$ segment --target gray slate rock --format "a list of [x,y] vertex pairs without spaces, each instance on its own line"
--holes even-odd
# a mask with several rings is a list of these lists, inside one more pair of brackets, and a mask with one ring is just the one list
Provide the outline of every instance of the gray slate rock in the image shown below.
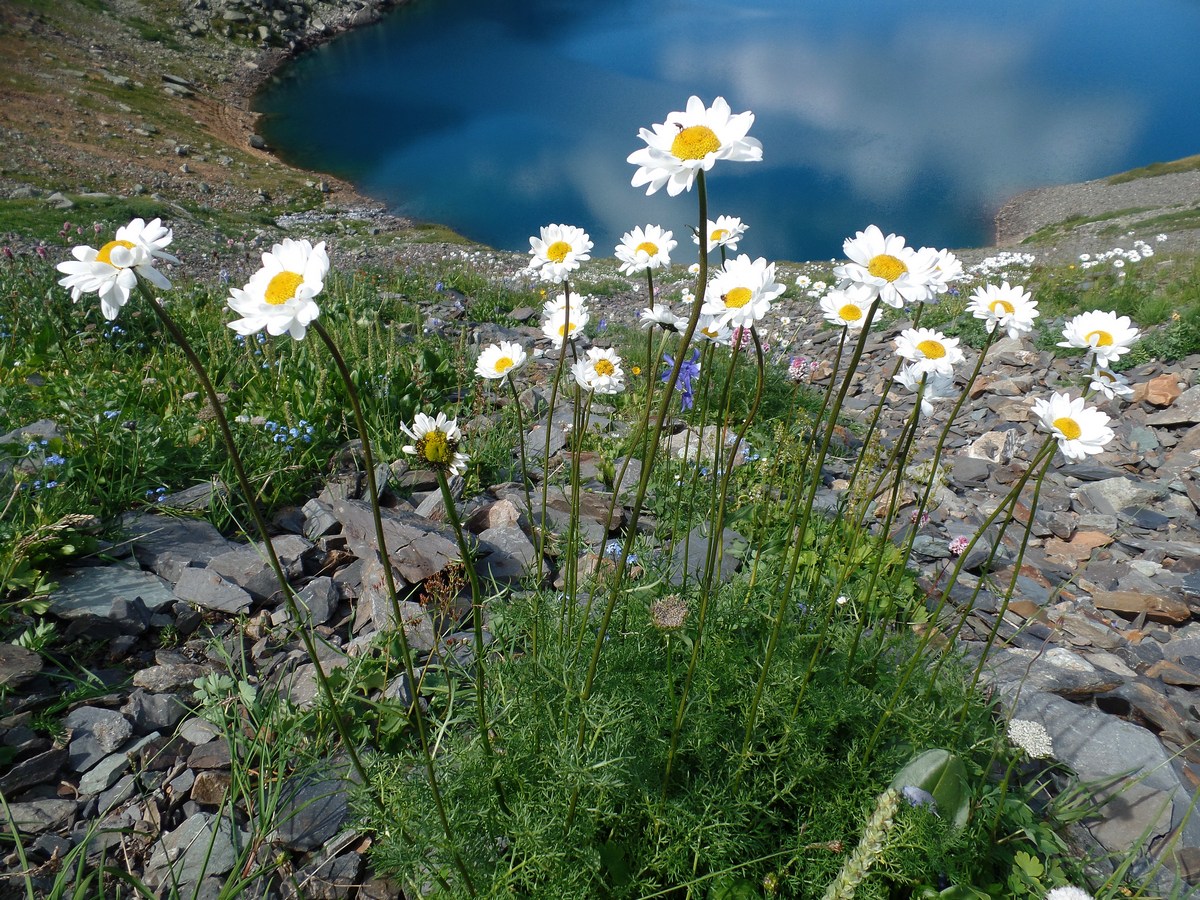
[[231,614],[248,612],[253,604],[253,598],[250,593],[213,571],[197,568],[188,568],[183,570],[175,589],[175,595],[178,599],[194,604],[203,608]]
[[133,552],[139,564],[173,583],[177,581],[186,567],[204,565],[215,556],[236,548],[236,544],[225,539],[212,524],[204,520],[169,517],[141,512],[124,517],[123,523],[132,540]]
[[203,878],[223,875],[231,871],[248,839],[247,833],[234,829],[228,817],[196,812],[173,831],[163,836],[162,841],[156,845],[146,869],[145,882],[153,888],[168,883],[178,885],[181,896],[191,896],[194,888]]
[[[381,516],[389,560],[405,581],[416,584],[441,571],[451,562],[459,558],[457,540],[449,529],[431,523],[413,514],[396,510],[382,509]],[[363,559],[377,558],[378,554],[374,523],[369,505],[364,502],[346,499],[333,504],[333,512],[341,523],[351,552]]]
[[[681,585],[685,572],[689,581],[694,581],[703,577],[709,538],[706,527],[699,525],[690,531],[684,540],[677,542],[671,549],[671,569],[670,580],[673,585]],[[726,582],[732,579],[740,565],[736,547],[745,545],[745,538],[733,529],[725,528],[722,534],[716,576],[717,582]]]
[[73,732],[73,736],[92,735],[101,749],[107,752],[113,752],[123,744],[132,736],[133,728],[128,719],[118,711],[94,707],[84,706],[74,710],[64,719],[64,725]]
[[0,642],[0,686],[12,688],[24,683],[41,671],[43,667],[43,661],[39,654],[17,645],[5,642]]
[[309,776],[290,779],[284,790],[284,796],[279,809],[279,823],[271,839],[293,850],[304,852],[317,849],[338,832],[348,816],[348,783],[342,779],[319,779]]
[[145,630],[146,623],[139,621],[140,608],[153,612],[161,610],[175,599],[167,585],[154,574],[120,565],[80,569],[63,579],[50,598],[50,612],[64,619],[74,619],[88,617],[124,622],[136,629],[140,624],[140,633]]

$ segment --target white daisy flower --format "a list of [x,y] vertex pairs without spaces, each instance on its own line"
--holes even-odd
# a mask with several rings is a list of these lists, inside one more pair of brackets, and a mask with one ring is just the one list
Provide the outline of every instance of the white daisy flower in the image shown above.
[[492,380],[504,378],[519,369],[526,361],[528,357],[522,346],[515,342],[501,342],[486,347],[479,355],[475,371],[479,377]]
[[1064,340],[1056,346],[1089,350],[1093,353],[1097,365],[1107,367],[1130,349],[1139,332],[1127,316],[1117,316],[1115,312],[1106,312],[1095,310],[1079,314],[1067,322],[1062,332]]
[[[720,246],[732,251],[736,251],[738,243],[748,229],[740,218],[721,215],[716,221],[708,220],[706,229],[707,237],[707,252],[711,253]],[[693,234],[693,243],[700,244],[699,235]]]
[[156,218],[147,223],[140,217],[117,229],[114,239],[97,250],[89,246],[76,246],[71,250],[75,260],[59,263],[55,268],[66,275],[57,283],[71,290],[72,301],[77,302],[84,293],[97,293],[105,319],[113,320],[127,302],[139,276],[162,290],[171,289],[171,282],[154,267],[155,259],[178,263],[178,259],[163,250],[173,239],[172,230],[161,225],[161,220]]
[[954,282],[961,280],[964,276],[964,268],[960,259],[947,249],[936,250],[929,248],[923,248],[920,253],[931,252],[936,254],[937,259],[933,269],[933,277],[936,293],[945,293]]
[[581,335],[590,318],[586,310],[580,309],[577,315],[576,310],[571,311],[569,316],[564,312],[556,313],[547,317],[542,326],[542,330],[546,337],[557,347],[562,347],[565,341],[575,340]]
[[834,289],[820,299],[820,307],[825,319],[829,322],[852,331],[857,331],[869,326],[868,316],[873,302],[864,291],[845,291]]
[[265,328],[272,336],[288,333],[296,340],[304,339],[308,325],[319,316],[319,309],[313,298],[321,292],[330,265],[323,241],[314,247],[309,241],[286,238],[262,256],[263,265],[242,289],[231,289],[227,306],[244,318],[227,323],[229,327],[245,336]]
[[697,327],[696,334],[701,338],[711,343],[723,346],[729,346],[732,341],[733,328],[719,316],[701,314]]
[[639,314],[639,324],[643,327],[651,327],[656,326],[671,331],[681,331],[687,323],[688,319],[677,316],[664,304],[655,304],[651,307],[643,308]]
[[1045,900],[1095,900],[1086,890],[1073,886],[1065,886],[1051,889],[1046,895]]
[[904,238],[891,233],[885,237],[877,226],[871,225],[866,229],[844,243],[844,252],[851,262],[834,268],[834,273],[840,280],[838,286],[843,289],[856,285],[868,286],[888,305],[899,309],[907,303],[924,302],[933,298],[938,285],[937,266],[942,260],[936,251],[928,251],[919,254],[905,244]]
[[564,294],[558,294],[552,299],[546,301],[543,305],[543,314],[546,318],[556,315],[562,315],[569,305],[571,317],[589,314],[587,304],[591,297],[586,295],[572,294],[569,298]]
[[614,349],[589,348],[585,357],[578,360],[572,367],[572,373],[578,385],[585,390],[600,394],[615,394],[624,390],[623,373],[620,358]]
[[665,123],[653,125],[652,130],[641,128],[638,136],[648,145],[629,155],[627,162],[639,166],[631,182],[634,187],[647,186],[647,195],[655,193],[665,185],[670,197],[692,188],[697,171],[709,171],[718,159],[738,161],[761,161],[762,149],[758,140],[746,136],[755,116],[749,111],[734,115],[725,99],[718,96],[707,110],[699,97],[693,96],[688,99],[686,111],[669,113]]
[[670,253],[677,245],[677,241],[673,240],[671,231],[665,231],[658,225],[648,225],[643,228],[637,227],[623,235],[622,242],[615,248],[615,255],[622,264],[619,271],[628,274],[639,273],[643,271],[670,267]]
[[903,367],[893,380],[915,394],[921,390],[921,380],[925,379],[924,389],[921,393],[921,417],[929,417],[935,412],[934,401],[950,398],[956,394],[953,374],[944,374],[936,371],[923,373],[917,370],[915,366],[911,364]]
[[928,328],[904,329],[899,337],[895,339],[897,355],[911,363],[915,374],[930,373],[939,373],[945,375],[953,375],[953,365],[964,360],[964,354],[959,348],[959,339],[946,337],[943,333]]
[[1096,366],[1090,374],[1090,386],[1091,390],[1101,393],[1108,399],[1116,397],[1128,397],[1133,395],[1133,389],[1126,377],[1101,366]]
[[1104,446],[1114,438],[1114,431],[1108,427],[1109,417],[1098,410],[1087,407],[1083,398],[1072,399],[1067,393],[1053,393],[1049,400],[1035,399],[1032,410],[1039,420],[1039,429],[1054,436],[1058,441],[1059,448],[1068,459],[1084,459],[1088,456],[1102,452]]
[[725,324],[747,327],[762,319],[770,309],[771,301],[784,292],[785,286],[774,281],[775,266],[762,258],[751,261],[748,255],[742,254],[734,259],[728,260],[709,283],[702,313],[720,316]]
[[581,262],[589,259],[593,243],[586,232],[577,226],[552,224],[540,228],[540,237],[530,237],[531,248],[529,252],[532,257],[528,267],[530,271],[536,273],[544,281],[559,283],[565,281],[571,272],[579,268]]
[[809,287],[812,283],[812,279],[807,275],[802,274],[797,276],[794,283],[799,288],[804,289]]
[[977,289],[972,295],[965,311],[984,321],[986,329],[990,334],[998,326],[1006,330],[1011,339],[1032,331],[1033,321],[1039,314],[1036,301],[1031,299],[1031,294],[1021,286],[1010,286],[1006,280],[1000,286],[989,284]]
[[461,476],[465,471],[469,456],[458,451],[462,436],[455,419],[448,419],[444,412],[439,412],[435,418],[422,413],[417,413],[412,428],[402,423],[400,429],[415,442],[402,448],[405,453],[416,456],[423,466]]

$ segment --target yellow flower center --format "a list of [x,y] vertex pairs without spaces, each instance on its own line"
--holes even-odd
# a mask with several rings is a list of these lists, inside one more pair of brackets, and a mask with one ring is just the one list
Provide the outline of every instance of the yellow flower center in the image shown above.
[[926,359],[939,359],[946,356],[946,351],[943,344],[935,340],[928,339],[918,343],[916,346],[921,352]]
[[722,145],[714,132],[706,126],[700,125],[694,125],[680,130],[673,140],[671,150],[674,156],[681,160],[702,160],[707,154],[717,152]]
[[888,282],[893,282],[909,271],[907,265],[900,259],[889,254],[880,254],[872,258],[868,264],[868,271],[872,276],[882,278]]
[[504,373],[513,367],[514,363],[513,359],[504,355],[495,361],[495,371],[498,373]]
[[633,366],[631,369],[631,373],[635,376],[639,376],[641,373],[641,368],[638,366]]
[[1053,427],[1057,430],[1068,440],[1076,440],[1081,436],[1082,430],[1078,423],[1073,419],[1069,417],[1061,417],[1053,420]]
[[562,263],[572,249],[569,243],[560,240],[549,245],[546,249],[546,255],[548,260],[555,263]]
[[658,246],[651,242],[647,241],[640,244],[636,247],[635,252],[643,252],[652,257],[658,254],[659,250]]
[[282,305],[294,298],[297,290],[303,281],[303,275],[287,271],[281,271],[271,278],[264,295],[265,302],[271,305]]
[[577,329],[577,325],[573,322],[565,323],[558,326],[558,335],[561,337],[566,337],[574,334]]
[[725,239],[729,233],[727,229],[716,229],[711,233],[710,240],[713,242],[719,242]]
[[417,444],[417,449],[419,456],[429,463],[436,466],[443,466],[448,465],[453,461],[455,448],[454,444],[445,433],[439,430],[435,430],[426,434]]
[[124,240],[115,240],[107,243],[98,251],[96,261],[104,263],[113,266],[111,259],[111,254],[114,249],[118,247],[123,247],[130,250],[135,249],[135,245],[131,242]]
[[863,312],[860,307],[854,304],[846,304],[839,309],[838,314],[840,318],[847,322],[852,322],[860,320],[863,316]]
[[602,357],[594,363],[594,371],[601,376],[611,376],[615,371],[615,367],[611,361]]
[[1085,339],[1091,346],[1096,347],[1112,346],[1114,342],[1112,334],[1102,330],[1096,330],[1086,334]]
[[1007,315],[1013,314],[1015,310],[1014,306],[1010,303],[1004,300],[994,300],[989,306],[989,311],[996,314]]
[[727,292],[724,296],[723,299],[727,307],[736,308],[742,308],[751,300],[752,294],[751,290],[745,287],[736,287]]

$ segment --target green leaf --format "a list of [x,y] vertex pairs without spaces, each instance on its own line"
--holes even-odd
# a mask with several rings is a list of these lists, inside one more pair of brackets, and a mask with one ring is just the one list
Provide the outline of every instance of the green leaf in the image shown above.
[[938,815],[950,822],[953,828],[957,830],[965,826],[969,816],[970,806],[965,767],[958,757],[944,749],[931,749],[918,755],[902,768],[889,785],[900,792],[907,786],[914,786],[930,793],[936,801]]

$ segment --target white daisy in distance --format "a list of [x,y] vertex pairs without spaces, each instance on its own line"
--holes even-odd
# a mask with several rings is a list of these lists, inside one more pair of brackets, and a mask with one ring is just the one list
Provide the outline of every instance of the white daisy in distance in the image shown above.
[[1072,399],[1067,393],[1053,393],[1049,400],[1039,398],[1034,400],[1032,411],[1039,420],[1039,429],[1054,436],[1063,455],[1070,459],[1079,460],[1102,452],[1105,445],[1113,439],[1114,431],[1108,427],[1109,417],[1098,410],[1087,407],[1083,398]]
[[669,195],[674,196],[691,189],[698,171],[709,171],[718,159],[737,161],[761,161],[763,148],[758,140],[746,136],[755,118],[749,111],[734,115],[725,99],[718,96],[708,109],[699,97],[691,96],[684,111],[670,113],[664,123],[639,130],[639,137],[648,145],[629,155],[626,161],[638,167],[631,182],[634,187],[647,186],[647,196],[666,186]]
[[162,226],[160,219],[156,218],[147,223],[140,217],[117,229],[114,239],[97,250],[89,246],[76,246],[71,250],[75,260],[58,263],[56,268],[66,276],[57,282],[70,290],[73,302],[77,302],[84,293],[97,293],[105,319],[114,320],[127,302],[139,276],[162,290],[171,289],[171,282],[154,267],[155,259],[178,263],[178,259],[163,250],[173,238],[172,230]]
[[[748,229],[739,217],[721,215],[716,221],[708,220],[706,229],[707,235],[707,252],[711,253],[720,246],[732,251],[736,251],[738,242]],[[700,244],[699,235],[693,233],[693,243]]]
[[952,376],[954,365],[964,360],[964,355],[959,346],[959,338],[948,338],[942,333],[931,328],[903,329],[899,337],[895,339],[897,355],[911,363],[916,375],[929,372]]
[[671,331],[681,331],[687,323],[687,319],[677,316],[664,304],[655,304],[651,307],[643,308],[638,315],[640,327],[652,327],[656,326]]
[[479,355],[475,371],[478,376],[485,379],[494,380],[503,378],[510,375],[521,367],[526,361],[528,357],[521,345],[515,342],[501,342],[486,347]]
[[227,306],[244,318],[230,322],[228,326],[243,336],[266,329],[269,334],[277,336],[286,332],[296,340],[304,339],[308,325],[319,316],[319,308],[314,299],[323,289],[323,282],[330,265],[323,241],[314,247],[309,241],[287,238],[262,255],[263,266],[251,278],[242,290],[231,288]]
[[586,310],[581,308],[579,311],[571,310],[569,316],[564,310],[546,317],[542,327],[543,334],[557,347],[562,347],[564,342],[577,339],[582,333],[590,318]]
[[931,248],[922,248],[921,252],[932,252],[938,257],[934,265],[933,277],[936,293],[945,293],[953,284],[964,277],[964,267],[962,261],[954,254],[947,249],[935,250]]
[[785,286],[774,281],[775,265],[760,257],[752,262],[748,255],[742,254],[734,259],[728,260],[708,284],[706,296],[701,312],[720,317],[724,323],[736,327],[749,327],[763,318],[770,309],[771,301],[784,292]]
[[579,359],[572,367],[572,373],[581,388],[599,394],[615,394],[624,390],[623,375],[620,358],[614,349],[589,348],[584,358]]
[[670,253],[679,243],[673,239],[671,231],[665,231],[658,225],[648,225],[643,228],[639,226],[624,234],[621,243],[615,248],[615,255],[622,264],[618,271],[627,274],[635,274],[647,270],[666,268],[670,266]]
[[1089,350],[1093,353],[1097,365],[1107,367],[1130,349],[1140,332],[1127,316],[1118,316],[1114,313],[1095,310],[1079,314],[1067,322],[1062,332],[1064,340],[1056,346]]
[[897,309],[908,303],[924,302],[933,298],[939,283],[936,267],[942,262],[937,250],[919,254],[906,245],[903,237],[891,233],[885,237],[877,226],[871,225],[866,229],[844,243],[844,251],[850,262],[834,268],[834,275],[840,279],[838,287],[844,289],[857,285],[869,288],[885,303]]
[[1123,398],[1131,396],[1134,391],[1127,378],[1106,368],[1097,365],[1090,374],[1090,389],[1102,394],[1108,399],[1119,397]]
[[401,423],[401,430],[413,440],[413,444],[404,446],[403,452],[417,457],[420,463],[426,467],[456,475],[463,475],[470,457],[458,451],[462,436],[455,419],[449,419],[444,412],[439,412],[435,418],[418,412],[411,427]]
[[530,253],[532,257],[528,268],[544,281],[559,283],[565,281],[571,272],[579,268],[581,262],[589,259],[593,243],[583,229],[570,225],[551,224],[540,228],[540,236],[530,238]]
[[1091,894],[1080,888],[1073,886],[1065,886],[1051,889],[1047,894],[1044,900],[1094,900]]
[[1031,294],[1021,286],[1011,286],[1005,280],[1001,285],[989,284],[977,289],[972,295],[966,308],[975,318],[983,320],[986,330],[991,334],[997,326],[1006,330],[1009,337],[1014,339],[1032,331],[1034,319],[1038,316],[1037,301],[1031,299]]
[[869,316],[873,318],[875,314],[870,313],[874,301],[863,291],[846,291],[834,289],[820,298],[820,307],[825,319],[833,324],[856,332],[870,325]]

